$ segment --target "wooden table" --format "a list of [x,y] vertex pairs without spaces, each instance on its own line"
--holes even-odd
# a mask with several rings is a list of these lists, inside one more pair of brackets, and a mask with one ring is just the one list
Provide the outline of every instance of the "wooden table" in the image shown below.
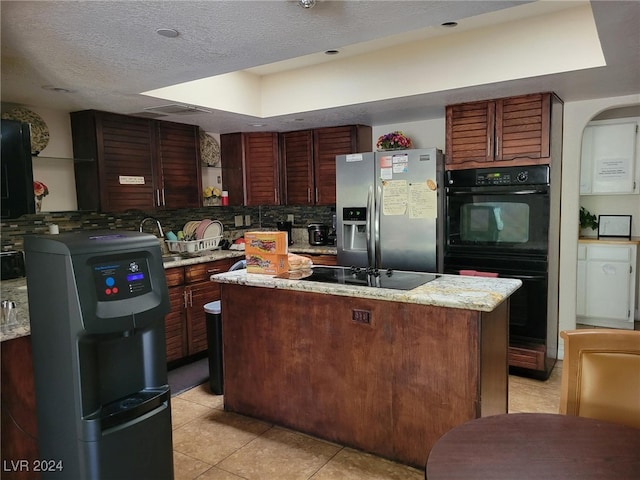
[[524,480],[528,479],[581,480],[640,480],[640,429],[582,417],[554,414],[519,413],[488,416],[467,422],[451,430],[440,438],[431,451],[426,466],[425,478],[429,480]]

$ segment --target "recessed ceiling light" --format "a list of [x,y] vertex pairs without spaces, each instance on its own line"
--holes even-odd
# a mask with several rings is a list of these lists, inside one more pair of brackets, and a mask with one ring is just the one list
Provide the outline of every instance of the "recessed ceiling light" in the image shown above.
[[162,36],[169,38],[173,38],[177,37],[179,34],[178,30],[167,28],[160,28],[156,30],[156,33]]
[[298,5],[306,9],[308,9],[313,8],[316,4],[316,0],[298,0]]
[[339,54],[339,50],[332,49],[324,52],[327,55],[335,55]]
[[458,23],[454,21],[449,21],[451,22],[445,22],[441,24],[441,26],[451,28],[455,27],[459,24]]
[[248,124],[252,127],[262,127],[266,125],[267,124],[261,123],[251,123],[253,124]]

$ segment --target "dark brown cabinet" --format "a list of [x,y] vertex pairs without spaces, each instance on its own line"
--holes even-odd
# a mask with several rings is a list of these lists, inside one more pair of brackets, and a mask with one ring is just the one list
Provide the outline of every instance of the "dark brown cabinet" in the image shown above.
[[283,181],[285,196],[284,203],[288,205],[314,205],[316,196],[313,163],[313,130],[300,131],[288,132],[280,134],[280,149],[283,166]]
[[556,136],[562,134],[562,102],[554,93],[540,93],[536,94],[446,106],[446,169],[462,169],[483,167],[546,164],[551,163],[551,148]]
[[261,205],[281,205],[281,196],[278,153],[278,137],[276,132],[260,132],[258,133],[238,133],[224,134],[220,135],[223,189],[229,191],[229,204],[236,205],[256,206]]
[[167,122],[91,110],[71,113],[71,120],[74,157],[91,160],[76,161],[74,165],[79,209],[116,212],[136,209],[145,211],[162,208],[180,208],[199,207],[201,203],[201,179],[199,143],[199,131],[197,126]]
[[369,151],[372,147],[372,134],[371,127],[359,125],[346,125],[348,126],[330,127],[300,131],[288,132],[280,134],[280,152],[282,165],[285,205],[333,205],[336,201],[336,180],[335,157],[338,155]]
[[[3,465],[2,478],[9,480],[36,480],[41,478],[40,473],[32,470],[38,459],[43,460],[39,455],[37,441],[38,437],[31,343],[30,336],[22,336],[14,339],[3,341],[0,350],[0,367],[1,393],[0,410],[1,414],[0,443],[0,461]],[[15,468],[8,468],[11,464]]]
[[336,200],[335,185],[335,155],[345,154],[371,150],[372,144],[371,126],[350,125],[290,132],[278,134],[273,132],[224,134],[220,136],[222,166],[223,188],[229,191],[229,204],[250,206],[267,205],[334,205]]
[[165,328],[167,361],[172,362],[207,350],[206,314],[203,309],[206,304],[220,299],[220,288],[218,283],[210,281],[210,275],[227,271],[232,263],[233,259],[226,259],[182,267],[169,268],[165,271],[169,292],[171,310],[165,317]]

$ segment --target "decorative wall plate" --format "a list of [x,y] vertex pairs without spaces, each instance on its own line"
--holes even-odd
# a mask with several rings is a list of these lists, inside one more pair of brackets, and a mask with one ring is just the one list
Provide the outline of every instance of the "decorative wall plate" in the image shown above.
[[221,163],[220,146],[216,139],[207,133],[200,130],[199,136],[200,138],[201,158],[203,166],[219,167]]
[[31,127],[31,143],[32,155],[37,155],[48,145],[49,139],[49,130],[47,125],[39,115],[32,111],[22,107],[17,107],[2,115],[3,119],[15,120],[25,123],[29,123]]

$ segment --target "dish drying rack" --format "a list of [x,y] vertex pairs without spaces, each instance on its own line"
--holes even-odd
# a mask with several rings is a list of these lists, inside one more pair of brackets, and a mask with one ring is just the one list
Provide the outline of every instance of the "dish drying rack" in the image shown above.
[[177,241],[165,240],[169,250],[173,253],[190,253],[199,252],[207,250],[214,250],[220,248],[219,244],[221,239],[223,238],[223,234],[218,236],[197,240],[183,241]]

